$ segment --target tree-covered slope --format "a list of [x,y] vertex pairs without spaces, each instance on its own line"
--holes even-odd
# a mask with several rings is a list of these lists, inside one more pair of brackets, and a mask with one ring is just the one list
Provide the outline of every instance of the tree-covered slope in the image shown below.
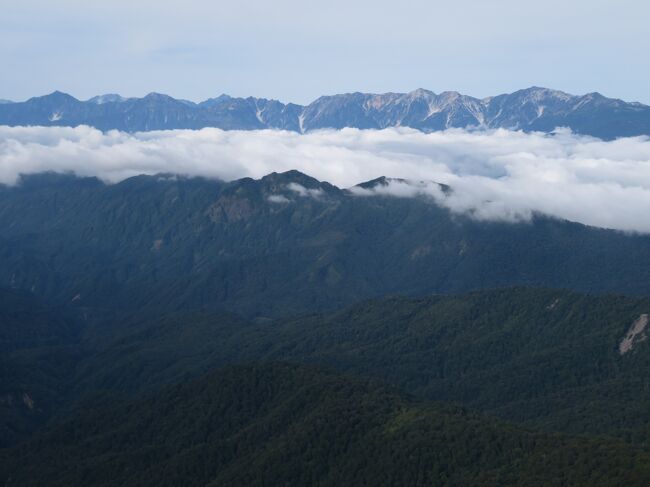
[[0,351],[5,352],[26,348],[32,348],[65,343],[77,335],[80,327],[70,315],[62,310],[58,310],[46,305],[30,293],[21,290],[0,288],[0,347]]
[[478,221],[451,214],[431,199],[381,196],[358,196],[294,171],[282,174],[272,174],[259,180],[245,179],[229,183],[161,176],[138,176],[114,185],[105,185],[96,180],[53,175],[29,176],[17,187],[0,189],[0,286],[27,289],[48,300],[85,308],[177,310],[182,309],[227,309],[251,316],[287,316],[298,312],[332,309],[363,299],[395,293],[402,294],[447,293],[518,284],[567,288],[588,292],[650,293],[650,237],[597,229],[562,221],[539,217],[528,223],[505,223]]
[[278,360],[325,365],[355,375],[376,377],[423,398],[454,402],[511,420],[528,423],[551,431],[608,434],[645,444],[650,434],[648,379],[650,372],[650,352],[645,329],[633,338],[631,349],[621,355],[619,346],[633,324],[650,310],[650,300],[609,296],[588,296],[564,291],[520,288],[476,292],[460,296],[434,296],[426,298],[389,298],[364,302],[336,312],[273,321],[267,320],[247,321],[230,314],[186,313],[128,320],[76,365],[73,394],[79,398],[92,392],[107,391],[131,394],[192,377],[216,366],[265,360]]
[[375,384],[283,364],[221,370],[191,382],[173,386],[132,402],[103,405],[57,425],[29,442],[0,454],[3,485],[139,485],[197,485],[410,485],[646,485],[650,478],[650,455],[644,450],[611,440],[534,433],[457,408],[414,402]]
[[580,432],[613,432],[644,442],[650,435],[648,376],[650,372],[650,350],[645,338],[647,330],[636,336],[630,350],[622,355],[618,347],[633,324],[649,311],[650,300],[615,297],[598,297],[551,290],[508,289],[473,293],[464,296],[417,299],[398,298],[364,303],[334,314],[290,321],[267,333],[268,339],[257,342],[268,358],[300,358],[334,366],[342,370],[382,377],[424,397],[455,401],[518,421],[524,420],[556,430]]
[[0,289],[0,447],[6,446],[28,435],[41,426],[65,404],[65,391],[69,389],[74,378],[74,367],[80,358],[77,344],[82,325],[66,311],[50,307],[29,293],[10,289]]

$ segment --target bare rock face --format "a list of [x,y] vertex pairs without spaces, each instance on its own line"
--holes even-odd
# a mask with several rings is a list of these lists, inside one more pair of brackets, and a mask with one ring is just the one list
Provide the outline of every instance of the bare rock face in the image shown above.
[[619,353],[622,355],[632,350],[636,343],[644,341],[647,337],[645,331],[645,329],[648,323],[648,314],[641,314],[637,320],[631,325],[626,335],[621,341],[619,345]]
[[208,217],[215,223],[228,223],[246,220],[252,216],[254,212],[253,204],[247,199],[238,197],[235,195],[229,195],[219,198],[208,210]]

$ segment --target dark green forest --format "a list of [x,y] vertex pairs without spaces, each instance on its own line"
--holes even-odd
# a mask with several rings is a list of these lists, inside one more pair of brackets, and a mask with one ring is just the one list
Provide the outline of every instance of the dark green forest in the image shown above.
[[[3,355],[1,398],[13,397],[13,403],[3,402],[5,448],[2,459],[4,475],[17,485],[41,485],[46,478],[54,485],[150,485],[177,485],[180,478],[196,479],[196,485],[266,484],[375,484],[523,485],[612,485],[647,481],[648,421],[648,343],[639,336],[630,351],[621,356],[618,346],[631,325],[650,305],[650,299],[584,295],[565,291],[513,288],[462,295],[370,300],[338,311],[282,320],[249,320],[230,313],[195,312],[135,317],[109,327],[78,325],[80,318],[46,306],[23,292],[4,291],[3,303],[14,302],[13,318],[26,320],[22,330],[36,341]],[[52,331],[29,315],[58,324],[61,337],[51,339]],[[399,435],[380,436],[395,422],[406,421]],[[260,364],[224,370],[232,364]],[[44,338],[60,342],[42,345]],[[277,365],[278,361],[306,365]]]
[[[300,313],[334,309],[365,299],[393,294],[459,293],[479,289],[518,285],[564,288],[585,292],[608,292],[639,295],[650,294],[650,237],[603,230],[540,216],[527,223],[484,222],[451,213],[427,198],[361,197],[293,170],[255,180],[248,178],[227,183],[203,179],[166,176],[137,176],[109,186],[95,179],[53,174],[26,176],[20,185],[0,189],[0,286],[28,290],[48,301],[80,308],[171,311],[194,309],[226,309],[248,316],[285,317]],[[314,191],[319,197],[301,196],[289,185],[298,185]],[[286,202],[272,203],[269,196],[284,197]]]
[[7,453],[3,462],[5,485],[103,485],[174,486],[233,485],[471,485],[646,485],[650,475],[650,452],[615,440],[598,440],[537,433],[480,416],[458,407],[416,402],[370,382],[342,377],[303,367],[271,364],[264,366],[220,370],[190,382],[172,386],[138,400],[92,408],[48,430],[39,437]]
[[[646,328],[650,299],[650,239],[539,217],[527,223],[487,223],[453,215],[424,198],[360,197],[295,172],[225,183],[167,176],[138,177],[110,186],[96,180],[49,174],[25,178],[19,186],[0,190],[0,485],[650,485],[650,348]],[[288,189],[291,182],[313,190],[318,197],[302,196]],[[281,205],[267,200],[273,194],[286,197]]]

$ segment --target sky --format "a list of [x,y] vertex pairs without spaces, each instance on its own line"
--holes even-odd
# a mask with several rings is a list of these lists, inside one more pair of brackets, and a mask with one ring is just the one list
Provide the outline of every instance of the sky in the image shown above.
[[74,0],[0,0],[0,62],[4,69],[0,81],[0,98],[18,101],[60,89],[82,99],[106,92],[138,97],[154,91],[196,101],[226,93],[235,96],[258,96],[278,99],[285,102],[307,103],[320,95],[354,91],[380,92],[407,91],[420,87],[436,91],[455,90],[480,98],[535,85],[558,89],[576,94],[598,91],[608,96],[650,104],[650,65],[646,62],[650,46],[647,24],[650,13],[650,2],[643,0],[553,0],[537,1],[513,0],[469,1],[403,0],[399,2],[379,0],[275,1],[244,0],[230,1],[186,0],[182,1],[120,0],[93,2]]
[[[218,129],[154,131],[132,134],[116,131],[103,132],[90,127],[0,127],[0,183],[12,185],[20,182],[20,175],[45,171],[72,172],[81,176],[96,176],[109,183],[116,183],[134,175],[169,173],[226,180],[248,177],[260,178],[274,171],[281,172],[294,169],[344,188],[382,176],[405,178],[409,183],[394,182],[382,191],[396,197],[427,197],[459,214],[466,214],[478,219],[516,222],[529,221],[533,214],[539,213],[590,225],[624,231],[650,233],[650,137],[622,138],[611,142],[573,134],[566,128],[553,135],[504,130],[467,131],[459,129],[430,133],[404,128],[369,130],[348,129],[310,132],[306,134],[275,130],[245,131],[225,131]],[[445,183],[453,189],[450,195],[444,195],[436,183]],[[299,188],[290,188],[303,197],[319,197]]]

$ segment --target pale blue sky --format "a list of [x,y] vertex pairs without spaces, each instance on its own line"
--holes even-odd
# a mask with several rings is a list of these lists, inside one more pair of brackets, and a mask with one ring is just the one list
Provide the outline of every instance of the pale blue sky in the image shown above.
[[119,0],[99,2],[72,0],[3,0],[0,17],[0,98],[19,100],[60,89],[83,99],[102,93],[116,92],[126,96],[141,96],[153,90],[196,101],[226,93],[236,96],[261,96],[305,104],[320,95],[352,91],[407,91],[420,87],[435,91],[454,90],[481,97],[511,91],[536,84],[579,94],[597,90],[606,95],[650,104],[649,30],[650,2],[639,0],[545,0],[437,1],[403,0],[398,2],[337,0],[307,2],[290,0],[186,1]]

